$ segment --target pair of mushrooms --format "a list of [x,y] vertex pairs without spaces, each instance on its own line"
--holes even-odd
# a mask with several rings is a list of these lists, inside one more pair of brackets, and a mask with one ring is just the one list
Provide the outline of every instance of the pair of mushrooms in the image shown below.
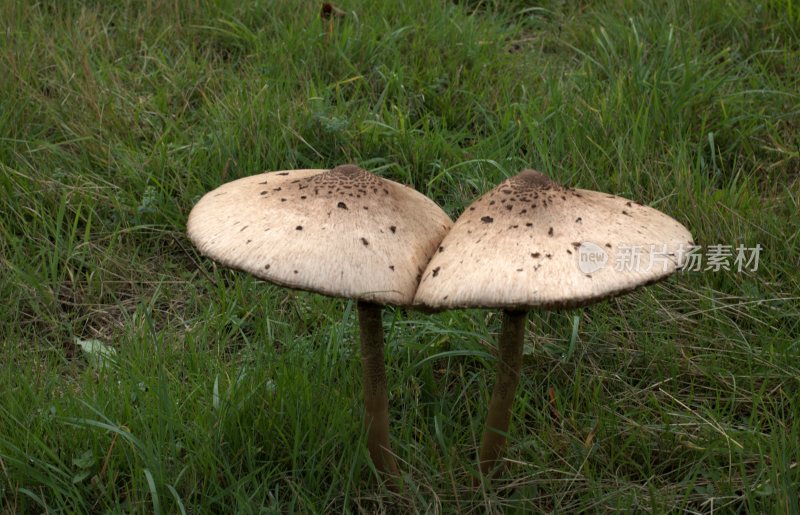
[[[360,335],[368,451],[377,470],[392,478],[400,474],[390,446],[387,386],[383,350],[382,305],[415,306],[431,311],[462,308],[503,309],[502,328],[498,343],[497,377],[480,446],[480,472],[487,476],[493,469],[504,446],[521,365],[527,310],[533,307],[552,309],[584,306],[666,278],[682,265],[681,247],[691,243],[691,235],[681,224],[657,210],[614,195],[562,187],[540,173],[529,169],[501,183],[467,208],[455,223],[431,200],[409,187],[381,178],[350,164],[329,170],[309,169],[266,173],[229,182],[205,195],[192,210],[187,225],[188,236],[203,254],[227,267],[238,269],[278,285],[357,300]],[[640,263],[660,255],[659,267],[620,267],[609,262],[609,256],[621,246],[639,249]]]

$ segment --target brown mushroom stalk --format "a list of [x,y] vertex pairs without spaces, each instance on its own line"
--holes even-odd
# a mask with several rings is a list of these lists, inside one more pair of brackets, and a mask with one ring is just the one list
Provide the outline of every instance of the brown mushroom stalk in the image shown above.
[[488,476],[494,467],[506,443],[506,435],[508,431],[516,390],[519,382],[523,353],[524,336],[527,317],[527,311],[518,311],[504,310],[501,333],[498,342],[498,358],[495,384],[490,402],[481,444],[479,458],[480,470],[483,476]]
[[381,306],[367,302],[358,302],[358,316],[360,328],[361,352],[363,371],[363,383],[365,414],[364,422],[367,432],[367,445],[370,456],[377,470],[391,476],[398,476],[398,467],[389,442],[389,424],[387,381],[384,360],[384,337],[381,317],[382,311]]

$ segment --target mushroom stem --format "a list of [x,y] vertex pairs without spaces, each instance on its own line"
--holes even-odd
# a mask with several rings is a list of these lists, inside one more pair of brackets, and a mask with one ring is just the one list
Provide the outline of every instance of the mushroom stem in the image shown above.
[[367,443],[370,456],[377,470],[391,476],[399,476],[395,457],[390,448],[387,382],[384,360],[384,338],[381,318],[382,310],[381,305],[358,301],[358,316],[360,328],[361,352],[363,371],[363,380],[365,415],[365,426],[368,432]]
[[504,310],[502,328],[498,343],[498,353],[497,376],[490,403],[481,444],[479,462],[481,474],[486,477],[492,470],[506,442],[506,434],[508,430],[515,394],[519,380],[522,359],[524,335],[527,318],[527,311],[512,311]]

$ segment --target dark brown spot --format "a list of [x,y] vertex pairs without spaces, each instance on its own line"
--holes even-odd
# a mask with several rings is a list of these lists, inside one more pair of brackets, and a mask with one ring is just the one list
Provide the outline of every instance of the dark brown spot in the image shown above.
[[582,219],[583,218],[579,217],[575,220],[575,223],[582,223]]
[[439,246],[438,251],[440,253],[444,251],[444,247],[443,246]]
[[580,242],[571,242],[572,246],[577,249],[578,248],[582,245],[581,244]]
[[515,270],[518,272],[522,272],[523,270],[523,268],[519,268]]
[[389,269],[393,271],[395,270],[395,269],[394,265],[389,265]]
[[365,206],[363,206],[364,211],[365,210],[369,210],[369,207]]
[[337,205],[338,208],[347,210],[348,208],[346,204],[347,203],[341,202],[340,201]]
[[303,230],[303,226],[299,225],[295,227],[297,231],[301,231]]
[[392,233],[396,233],[396,228],[397,230],[396,226],[390,226],[390,230]]
[[280,191],[283,189],[280,187],[276,188],[274,188],[273,191]]
[[533,223],[529,222],[525,224],[527,228],[528,227],[532,227],[533,225]]
[[289,172],[281,172],[276,175],[284,176],[288,176],[289,174]]
[[539,258],[541,254],[538,252],[534,252],[536,253],[531,253],[531,257],[534,258]]
[[490,203],[489,201],[489,205],[494,205],[495,203],[495,201],[491,201]]
[[267,194],[267,191],[262,191],[261,190],[260,195],[262,195],[262,196]]
[[280,201],[282,202],[284,202],[288,199],[284,198],[281,198]]
[[485,216],[481,218],[481,221],[484,223],[491,223],[493,222],[493,218],[489,216]]
[[632,207],[632,203],[629,201],[630,202],[626,202],[626,206],[628,207]]
[[630,216],[630,214],[625,210],[623,210],[622,213],[623,215]]
[[364,246],[369,246],[369,243],[367,239],[363,237],[359,238]]
[[527,209],[524,209],[520,211],[520,214],[525,214],[527,213]]
[[475,207],[470,207],[469,209],[470,211],[474,211],[475,209]]
[[587,278],[591,278],[590,279],[593,277],[589,274],[585,274]]
[[550,227],[548,231],[548,235],[553,237],[554,231],[553,227]]
[[606,243],[605,246],[608,248],[612,248],[612,245],[610,243]]
[[565,251],[570,255],[572,255],[572,251],[568,249]]
[[252,241],[252,239],[248,239],[247,241],[246,239],[246,244],[250,244]]
[[242,232],[248,228],[250,226],[248,225],[245,226],[240,229],[240,232]]
[[509,212],[510,211],[513,209],[513,205],[509,204],[507,206],[506,204],[506,208]]
[[552,255],[548,253],[544,255],[546,256],[545,257],[549,259],[553,258],[552,257]]
[[272,265],[268,264],[264,266],[265,271],[266,270],[269,270],[271,266]]
[[298,270],[294,270],[293,272],[294,274],[298,274],[299,273]]
[[435,277],[437,276],[439,272],[441,267],[437,267],[432,270],[432,276]]

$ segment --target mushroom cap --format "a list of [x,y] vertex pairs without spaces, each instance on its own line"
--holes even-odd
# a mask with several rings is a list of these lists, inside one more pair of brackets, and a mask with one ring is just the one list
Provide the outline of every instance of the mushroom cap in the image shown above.
[[686,246],[692,244],[692,235],[680,223],[657,210],[620,197],[600,192],[562,187],[538,171],[526,170],[498,185],[467,208],[444,239],[425,270],[414,300],[415,305],[432,310],[460,308],[498,308],[517,310],[539,307],[550,309],[577,307],[590,304],[666,278],[684,263]]
[[251,176],[230,182],[206,194],[191,211],[187,224],[188,236],[201,252],[224,266],[244,271],[264,280],[286,287],[383,304],[406,305],[411,303],[422,272],[429,259],[452,224],[448,216],[431,200],[411,188],[376,176],[353,165],[344,165],[330,170],[310,169],[281,171]]

